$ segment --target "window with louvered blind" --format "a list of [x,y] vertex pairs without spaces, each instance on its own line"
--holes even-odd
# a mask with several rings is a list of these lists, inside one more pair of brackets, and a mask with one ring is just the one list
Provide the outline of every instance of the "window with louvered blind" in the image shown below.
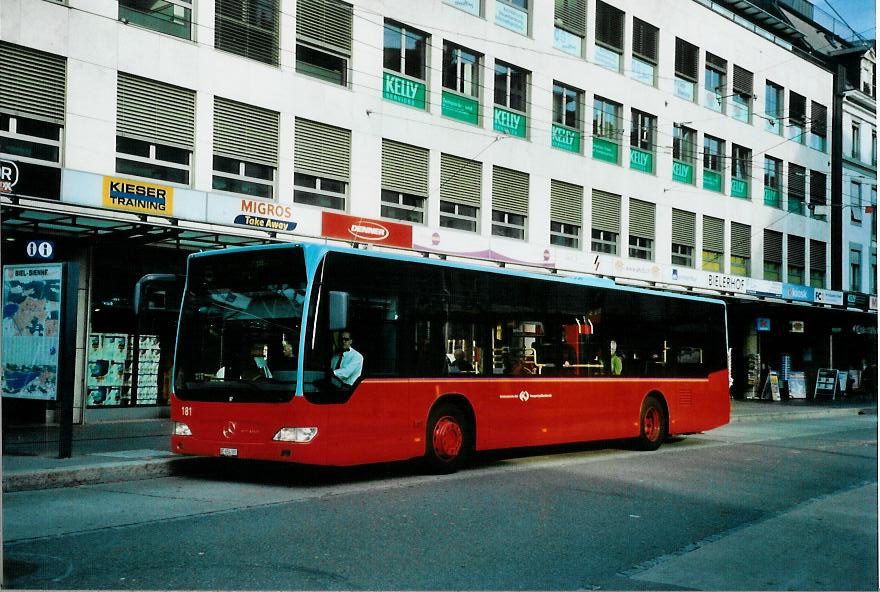
[[66,62],[64,57],[0,41],[0,111],[10,115],[15,115],[42,120],[60,125],[64,125],[65,115]]
[[428,193],[429,150],[423,148],[386,139],[382,141],[382,163],[381,172],[382,194],[381,215],[384,217],[418,223],[424,223],[424,203]]
[[723,253],[724,249],[724,220],[718,218],[707,216],[703,216],[703,250],[712,252]]
[[215,96],[214,105],[214,149],[213,166],[214,170],[212,184],[215,190],[239,193],[256,197],[273,198],[275,175],[278,158],[279,113],[273,111]]
[[593,228],[600,230],[616,233],[620,233],[621,201],[622,196],[594,189],[592,193],[592,200],[591,223]]
[[694,251],[696,244],[695,222],[696,214],[691,212],[676,209],[672,209],[672,215],[671,238],[672,246],[671,263],[674,265],[681,265],[689,267],[693,267],[694,263]]
[[811,170],[810,173],[810,185],[809,190],[810,200],[810,204],[817,205],[827,205],[827,176],[822,172]]
[[806,121],[806,98],[800,94],[790,91],[789,92],[789,123],[795,125],[804,126]]
[[633,55],[651,64],[656,65],[658,60],[658,41],[659,29],[651,24],[634,17],[633,20],[633,42],[632,49]]
[[788,203],[788,211],[795,213],[803,213],[803,204],[806,198],[806,168],[789,162],[787,179],[788,183],[787,189]]
[[655,237],[655,213],[656,207],[654,203],[644,201],[630,198],[629,227],[629,234],[635,236],[652,239]]
[[624,19],[625,15],[623,11],[600,0],[597,0],[596,7],[596,40],[599,44],[608,48],[619,54],[623,53],[624,43],[624,27],[625,23]]
[[[17,160],[19,172],[18,182],[12,187],[12,194],[58,200],[60,196],[61,184],[61,169],[65,112],[66,61],[63,57],[0,41],[0,134],[0,157]],[[21,157],[27,157],[27,163]]]
[[826,242],[810,239],[809,262],[810,274],[810,285],[815,288],[825,288],[826,260]]
[[556,26],[581,37],[585,36],[586,30],[586,0],[555,0],[555,5],[554,18]]
[[215,0],[215,21],[214,40],[216,48],[271,65],[278,65],[279,0]]
[[493,171],[492,194],[492,235],[525,240],[526,220],[528,212],[529,174],[502,167],[494,166]]
[[472,160],[444,153],[441,155],[440,216],[440,227],[451,228],[472,232],[477,232],[479,225],[479,213],[481,205],[482,185],[482,163]]
[[344,86],[348,84],[348,65],[352,52],[352,33],[353,5],[337,0],[297,0],[297,28],[296,71],[325,81]]
[[350,174],[351,134],[350,130],[296,117],[295,122],[294,169],[294,202],[345,211]]
[[578,226],[582,225],[583,193],[583,187],[581,186],[560,181],[553,179],[551,182],[551,197],[550,210],[551,220]]
[[195,91],[120,72],[117,77],[117,113],[116,172],[128,175],[162,180],[186,185],[190,184],[191,158],[194,143]]
[[764,260],[773,263],[782,263],[782,233],[766,229],[764,231]]
[[825,151],[827,146],[827,108],[822,104],[812,101],[810,115],[810,146],[821,151]]
[[733,89],[735,93],[742,95],[747,95],[750,100],[753,93],[753,73],[739,66],[735,65],[733,67]]
[[695,83],[698,79],[699,51],[698,47],[680,38],[676,38],[675,63],[675,72],[676,76]]
[[787,239],[788,247],[787,254],[788,270],[788,275],[787,279],[789,283],[798,284],[804,284],[805,256],[805,241],[804,237],[792,235],[788,235]]
[[745,276],[749,276],[751,271],[750,265],[751,257],[751,226],[735,222],[731,222],[730,268],[730,273],[734,275]]

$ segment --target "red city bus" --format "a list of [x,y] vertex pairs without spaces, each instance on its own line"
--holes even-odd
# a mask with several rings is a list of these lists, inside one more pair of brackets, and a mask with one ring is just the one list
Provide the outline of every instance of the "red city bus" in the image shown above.
[[301,244],[232,249],[191,255],[178,333],[174,375],[172,450],[179,454],[273,460],[322,465],[351,465],[424,457],[436,471],[455,471],[472,451],[612,439],[633,439],[642,449],[655,450],[668,435],[694,433],[728,423],[729,404],[725,304],[717,300],[617,286],[609,280],[524,272],[368,251]]

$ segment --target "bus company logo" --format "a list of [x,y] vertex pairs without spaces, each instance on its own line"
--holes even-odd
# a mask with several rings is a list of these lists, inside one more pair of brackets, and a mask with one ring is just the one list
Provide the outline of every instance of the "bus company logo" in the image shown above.
[[223,436],[228,439],[232,438],[236,433],[237,427],[236,423],[232,421],[228,421],[223,428],[222,431]]
[[523,402],[527,402],[531,399],[552,398],[553,395],[549,393],[540,393],[536,394],[530,393],[525,390],[523,390],[516,394],[500,395],[499,398],[504,399],[517,399]]
[[389,230],[384,226],[375,222],[359,221],[350,225],[348,231],[351,235],[361,240],[378,241],[386,239],[390,234]]

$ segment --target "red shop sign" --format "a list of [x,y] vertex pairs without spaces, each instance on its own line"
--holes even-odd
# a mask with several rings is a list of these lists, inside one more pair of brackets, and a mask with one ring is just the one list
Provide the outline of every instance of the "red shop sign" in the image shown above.
[[370,219],[328,212],[322,212],[322,235],[329,238],[337,238],[354,242],[363,242],[408,248],[412,248],[412,226],[404,224]]

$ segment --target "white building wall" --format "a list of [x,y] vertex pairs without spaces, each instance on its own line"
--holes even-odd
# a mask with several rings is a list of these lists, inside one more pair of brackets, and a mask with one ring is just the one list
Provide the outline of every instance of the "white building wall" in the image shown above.
[[[831,156],[766,131],[759,116],[749,125],[701,106],[702,82],[697,89],[698,103],[690,103],[673,95],[675,36],[700,47],[700,78],[706,50],[728,60],[728,95],[734,63],[754,73],[754,113],[763,114],[766,79],[796,93],[812,100],[829,107],[829,135],[832,98],[832,74],[692,0],[610,0],[626,13],[625,73],[614,73],[595,64],[595,0],[587,0],[586,59],[573,58],[553,48],[553,2],[533,2],[530,37],[523,36],[495,25],[495,0],[484,0],[482,19],[438,1],[355,0],[351,86],[346,89],[295,73],[295,0],[281,0],[280,68],[213,49],[214,7],[210,0],[194,0],[194,41],[182,40],[118,21],[117,3],[110,0],[71,0],[66,7],[41,0],[5,0],[0,6],[1,39],[68,57],[67,108],[64,141],[64,167],[110,176],[115,172],[116,73],[120,71],[197,90],[192,188],[211,191],[214,95],[281,112],[277,199],[292,204],[294,117],[302,117],[352,130],[350,214],[380,217],[381,139],[388,138],[430,149],[431,159],[426,224],[439,225],[439,153],[445,152],[483,162],[483,201],[480,234],[491,235],[492,165],[498,165],[529,173],[531,193],[527,235],[529,243],[549,244],[549,196],[550,178],[584,186],[584,205],[580,252],[589,257],[592,188],[622,194],[621,255],[626,256],[628,198],[657,203],[655,261],[669,264],[671,208],[679,208],[697,213],[695,262],[699,268],[703,214],[725,219],[725,271],[729,271],[730,220],[752,225],[752,277],[762,278],[763,228],[830,242],[829,223],[763,205],[763,154],[784,160],[783,180],[790,162],[829,174]],[[753,149],[751,200],[730,197],[730,164],[727,158],[724,195],[702,190],[702,168],[699,156],[694,187],[671,181],[673,127],[676,121],[698,130],[698,153],[706,133],[725,139],[727,157],[734,143]],[[428,81],[430,108],[423,112],[382,99],[382,35],[385,16],[432,35]],[[482,120],[478,128],[440,116],[442,44],[444,38],[484,54]],[[505,138],[492,130],[492,69],[496,58],[531,71],[529,139]],[[550,147],[553,80],[585,90],[583,155],[572,155]],[[589,139],[594,94],[624,104],[623,167],[593,160]],[[631,108],[657,115],[659,133],[655,175],[631,171],[627,165]],[[660,28],[657,89],[629,77],[633,15]]]

